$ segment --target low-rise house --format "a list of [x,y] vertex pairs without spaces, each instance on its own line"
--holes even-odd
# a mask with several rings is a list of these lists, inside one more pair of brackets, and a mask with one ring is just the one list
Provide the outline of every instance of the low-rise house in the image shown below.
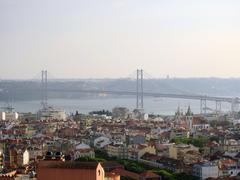
[[171,131],[167,131],[162,133],[159,135],[159,140],[162,142],[169,142],[169,141],[171,138]]
[[225,140],[223,147],[224,152],[225,151],[232,152],[240,152],[240,143],[234,139],[227,139],[229,140]]
[[198,162],[201,158],[199,151],[199,148],[196,147],[192,145],[182,144],[177,144],[179,145],[173,144],[169,149],[169,157],[174,159],[183,160],[187,163],[189,164]]
[[188,133],[190,132],[185,129],[181,128],[182,129],[172,129],[170,135],[170,139],[177,138],[184,138],[189,137],[190,134]]
[[166,168],[174,172],[179,173],[184,172],[185,166],[184,162],[181,160],[179,160],[171,158],[165,157],[161,157],[161,159],[156,161],[157,163],[162,164],[160,165],[164,168]]
[[26,134],[28,137],[32,137],[35,133],[36,135],[36,129],[30,126],[28,126],[26,132]]
[[210,128],[210,124],[209,123],[208,124],[206,120],[201,117],[197,116],[194,116],[192,122],[192,131],[194,132],[202,130],[206,130],[204,129],[208,130]]
[[108,145],[107,144],[106,149],[108,156],[112,157],[116,157],[120,159],[127,159],[128,157],[128,150],[127,146],[126,146],[122,144],[113,144],[113,143]]
[[76,128],[64,127],[66,128],[63,128],[59,130],[58,129],[58,133],[57,131],[59,137],[64,137],[62,138],[71,137],[75,137],[77,135],[78,131],[78,129]]
[[145,153],[156,154],[156,150],[155,146],[146,144],[139,144],[137,145],[133,145],[130,149],[129,147],[128,154],[128,158],[131,159],[137,160],[141,158]]
[[202,159],[202,157],[199,151],[197,150],[190,150],[188,151],[187,151],[185,155],[183,160],[185,164],[193,164],[201,161]]
[[111,132],[111,139],[113,142],[117,144],[118,143],[125,143],[126,141],[126,136],[124,132],[118,132],[114,131],[116,132]]
[[239,169],[237,160],[229,159],[221,159],[221,161],[220,159],[218,163],[219,171],[219,176],[223,177],[228,176],[236,176],[240,171],[240,169]]
[[196,131],[202,130],[205,129],[209,129],[210,128],[210,124],[204,123],[202,124],[193,124],[193,130]]
[[162,158],[163,157],[157,156],[159,155],[152,154],[147,152],[147,153],[144,154],[141,158],[141,159],[153,162],[156,162]]
[[173,145],[169,143],[163,143],[161,144],[156,144],[156,147],[157,155],[162,156],[168,157],[169,155],[169,147]]
[[86,157],[94,158],[95,157],[95,153],[93,148],[89,148],[91,147],[85,144],[82,143],[78,145],[75,147],[74,156],[74,158],[75,160],[79,158]]
[[127,135],[126,140],[127,138],[127,143],[130,144],[144,144],[145,142],[145,136],[143,135],[138,134],[134,135]]
[[39,148],[34,146],[29,147],[27,148],[29,152],[29,156],[30,160],[35,160],[38,158],[36,157],[43,156],[43,152],[42,149]]
[[200,180],[204,180],[208,178],[217,178],[219,176],[219,172],[218,167],[216,163],[212,163],[206,162],[208,163],[204,163],[194,164],[193,167],[193,176],[198,177]]
[[99,137],[95,139],[94,139],[93,143],[94,147],[99,148],[103,148],[108,145],[112,143],[111,142],[109,138],[107,137],[101,136]]
[[210,141],[203,147],[204,151],[204,155],[206,156],[210,156],[219,151],[222,152],[223,150],[223,146],[222,146],[218,143],[215,141]]

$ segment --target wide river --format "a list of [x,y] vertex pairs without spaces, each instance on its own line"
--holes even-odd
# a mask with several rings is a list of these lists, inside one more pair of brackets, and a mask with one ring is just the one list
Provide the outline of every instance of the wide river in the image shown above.
[[[110,110],[117,106],[121,106],[129,108],[131,110],[135,109],[136,103],[136,98],[102,98],[100,99],[49,99],[49,104],[55,107],[64,109],[67,113],[73,113],[77,110],[82,113],[87,113],[94,110],[103,110],[101,109]],[[196,114],[200,112],[200,101],[194,100],[173,99],[161,98],[144,98],[144,108],[145,112],[150,113],[166,115],[173,115],[176,111],[178,106],[183,110],[181,111],[186,112],[187,107],[190,105],[193,112]],[[12,104],[15,109],[15,111],[20,112],[36,112],[40,107],[40,101],[14,101]],[[231,107],[229,103],[222,103],[222,111],[230,111],[230,107]],[[207,102],[207,107],[212,108],[210,109],[215,109],[216,105],[214,102]],[[2,107],[6,105],[6,103],[0,101],[0,106]]]

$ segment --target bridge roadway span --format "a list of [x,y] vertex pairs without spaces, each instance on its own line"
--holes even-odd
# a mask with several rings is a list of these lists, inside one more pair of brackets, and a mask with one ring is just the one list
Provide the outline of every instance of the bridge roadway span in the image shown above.
[[[222,102],[235,103],[240,103],[240,98],[238,97],[234,98],[230,97],[224,97],[210,96],[204,95],[186,94],[180,94],[166,93],[148,92],[143,92],[143,96],[156,97],[172,98],[183,99],[202,100]],[[48,91],[70,92],[88,93],[93,94],[101,94],[99,93],[106,94],[127,95],[132,95],[136,96],[137,93],[132,91],[122,91],[104,90],[90,90],[74,89],[68,90],[70,89],[48,89]]]

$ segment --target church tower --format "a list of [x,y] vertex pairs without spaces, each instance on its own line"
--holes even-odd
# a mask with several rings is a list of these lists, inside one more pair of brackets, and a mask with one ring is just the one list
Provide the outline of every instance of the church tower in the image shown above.
[[182,114],[180,110],[180,109],[179,105],[177,111],[175,114],[175,120],[177,124],[179,124],[181,120]]
[[188,109],[186,113],[186,119],[188,126],[190,132],[193,132],[193,114],[191,110],[190,106],[188,106]]

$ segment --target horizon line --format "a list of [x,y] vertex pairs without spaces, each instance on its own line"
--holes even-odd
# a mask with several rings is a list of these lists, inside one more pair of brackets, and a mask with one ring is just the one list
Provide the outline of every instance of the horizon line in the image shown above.
[[[193,77],[193,76],[188,77],[184,77],[178,76],[180,77],[160,77],[146,78],[143,80],[164,80],[181,79],[227,79],[240,79],[240,75],[239,77],[229,77],[211,76],[205,76]],[[108,78],[108,77],[97,78],[93,77],[90,77],[86,78],[48,78],[48,80],[135,80],[135,78],[125,77]],[[35,78],[1,78],[0,76],[0,81],[36,81],[41,80],[40,76],[39,79]]]

